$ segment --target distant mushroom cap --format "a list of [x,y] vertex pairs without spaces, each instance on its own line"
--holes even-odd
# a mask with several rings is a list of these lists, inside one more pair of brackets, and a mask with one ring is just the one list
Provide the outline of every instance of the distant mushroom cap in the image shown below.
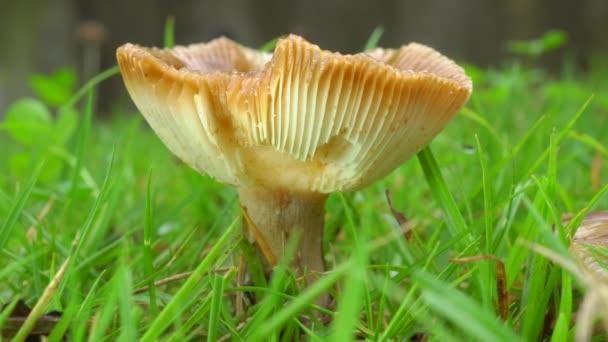
[[385,176],[429,143],[447,124],[467,101],[473,86],[463,69],[431,48],[418,44],[409,44],[396,50],[380,49],[353,55],[344,55],[325,51],[297,36],[291,35],[278,42],[273,55],[244,47],[226,38],[219,38],[208,43],[162,50],[127,44],[118,49],[117,56],[126,86],[135,103],[153,129],[172,152],[199,172],[206,173],[220,181],[239,187],[266,187],[293,191],[327,193],[360,189]]

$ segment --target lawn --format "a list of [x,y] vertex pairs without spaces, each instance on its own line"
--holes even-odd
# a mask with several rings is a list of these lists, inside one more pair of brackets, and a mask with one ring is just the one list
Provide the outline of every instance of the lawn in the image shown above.
[[[239,275],[239,267],[251,254],[251,247],[242,236],[241,210],[234,190],[190,169],[172,156],[131,105],[120,104],[102,120],[94,114],[95,81],[80,89],[69,67],[52,75],[38,75],[30,80],[38,97],[22,99],[8,108],[0,129],[0,302],[0,326],[5,335],[17,334],[18,341],[31,332],[45,332],[53,342],[67,334],[71,340],[205,340],[260,341],[322,340],[437,341],[569,341],[579,337],[600,341],[608,338],[592,308],[604,311],[608,305],[602,285],[571,255],[573,235],[585,214],[608,207],[606,176],[608,116],[608,63],[595,62],[584,73],[566,60],[561,71],[549,75],[537,58],[514,59],[495,68],[481,69],[462,63],[474,82],[473,96],[452,123],[424,150],[380,182],[360,192],[331,195],[326,208],[325,251],[329,272],[309,289],[298,289],[285,265],[279,265],[270,281]],[[314,306],[314,298],[329,291],[337,301],[332,311]],[[118,77],[116,67],[98,78]],[[607,253],[600,247],[587,252],[602,256]]]

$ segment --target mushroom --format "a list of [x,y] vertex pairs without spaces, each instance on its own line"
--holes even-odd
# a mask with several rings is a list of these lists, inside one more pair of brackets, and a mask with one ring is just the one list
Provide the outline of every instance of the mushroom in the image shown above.
[[[149,48],[128,44],[117,49],[117,58],[127,88],[133,100],[151,127],[170,150],[191,167],[237,189],[251,241],[255,243],[267,272],[284,256],[286,242],[295,230],[301,233],[292,267],[303,276],[325,271],[323,246],[324,206],[329,193],[357,191],[384,177],[425,146],[446,126],[468,99],[472,90],[472,82],[461,67],[429,47],[414,43],[395,49],[378,49],[354,55],[344,55],[322,50],[299,36],[292,35],[278,41],[273,54],[264,53],[240,45],[226,38],[219,38],[206,43],[165,49]],[[315,278],[306,276],[308,284]]]

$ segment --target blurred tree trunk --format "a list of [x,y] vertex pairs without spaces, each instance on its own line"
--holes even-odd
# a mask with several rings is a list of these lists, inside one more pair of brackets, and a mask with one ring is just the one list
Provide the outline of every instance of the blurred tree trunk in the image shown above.
[[[382,1],[350,0],[310,0],[305,2],[293,0],[184,0],[180,1],[164,0],[0,0],[0,116],[9,102],[20,96],[30,94],[26,78],[33,72],[49,72],[63,65],[72,65],[79,71],[83,53],[83,47],[76,34],[82,21],[93,20],[103,25],[108,33],[100,49],[101,70],[115,65],[115,49],[126,41],[149,46],[161,46],[163,42],[163,28],[167,16],[175,15],[176,43],[183,44],[206,41],[220,35],[226,35],[245,45],[256,47],[280,35],[291,33],[301,34],[323,48],[349,53],[359,52],[375,27],[381,26],[386,30],[379,44],[386,47],[397,47],[412,40],[430,45],[453,58],[485,66],[499,63],[507,53],[504,42],[510,39],[533,39],[550,29],[562,29],[570,34],[570,45],[581,55],[580,62],[593,52],[608,52],[608,0],[584,0],[576,2],[563,0],[507,0],[503,1],[469,0],[452,1],[438,0],[386,0]],[[128,99],[120,78],[117,77],[99,86],[102,111],[118,98]],[[553,67],[560,67],[560,51],[546,57]]]
[[8,104],[7,102],[25,93],[25,84],[21,84],[25,78],[27,72],[34,63],[34,55],[37,32],[33,24],[37,19],[37,15],[41,14],[35,3],[26,1],[11,1],[13,2],[3,4],[4,10],[4,14],[2,20],[0,20],[0,30],[3,34],[0,37],[0,46],[7,47],[0,50],[0,106],[2,114]]
[[46,1],[42,0],[20,0],[18,1],[2,1],[2,13],[0,20],[0,89],[0,116],[3,115],[8,105],[15,99],[32,93],[28,84],[28,76],[35,72],[49,72],[62,65],[74,64],[73,37],[73,9],[71,1],[67,0]]
[[528,0],[512,0],[508,2],[507,11],[508,23],[508,37],[512,37],[512,39],[527,39],[536,38],[533,33],[542,32],[545,25],[545,14],[548,12],[543,7],[542,0],[536,0],[532,1]]

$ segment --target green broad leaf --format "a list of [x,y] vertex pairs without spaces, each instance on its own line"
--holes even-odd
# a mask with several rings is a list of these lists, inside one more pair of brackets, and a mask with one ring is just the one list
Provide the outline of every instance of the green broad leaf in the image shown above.
[[14,102],[7,110],[5,120],[1,127],[5,128],[13,138],[22,144],[30,146],[35,145],[46,144],[51,136],[52,124],[51,114],[45,104],[38,100],[33,98],[23,98]]
[[59,106],[66,103],[70,98],[75,88],[77,81],[77,76],[73,69],[69,68],[61,68],[51,75],[35,74],[30,77],[30,85],[38,97],[51,106]]
[[552,30],[545,33],[540,39],[542,43],[544,51],[548,51],[559,48],[565,45],[568,40],[568,36],[566,32],[557,30]]
[[28,171],[31,158],[31,154],[27,152],[18,152],[20,153],[15,153],[11,155],[8,161],[11,170],[14,174],[22,177],[26,175]]
[[56,83],[73,92],[78,82],[78,77],[75,71],[72,67],[62,67],[53,72],[52,78]]
[[557,30],[551,30],[542,35],[540,38],[532,40],[521,40],[511,41],[507,43],[508,49],[513,53],[525,56],[537,58],[547,52],[563,47],[568,42],[568,36],[565,32]]
[[[30,152],[19,152],[12,155],[9,160],[9,165],[12,172],[16,175],[23,177],[29,172],[32,166],[32,162],[36,160]],[[61,172],[62,163],[57,157],[48,157],[45,162],[45,167],[40,171],[39,180],[42,183],[46,183],[57,178]]]

